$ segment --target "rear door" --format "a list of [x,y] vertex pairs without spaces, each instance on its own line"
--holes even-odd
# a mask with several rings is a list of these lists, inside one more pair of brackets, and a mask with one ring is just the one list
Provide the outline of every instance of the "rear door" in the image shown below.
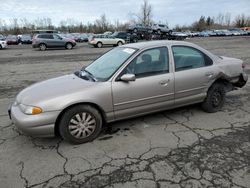
[[195,48],[188,46],[172,46],[172,51],[175,68],[175,105],[178,106],[186,104],[189,104],[202,101],[206,95],[207,88],[214,79],[214,69],[212,60],[206,54]]
[[[132,117],[141,114],[157,111],[171,107],[174,105],[174,74],[169,71],[169,60],[168,51],[166,47],[159,47],[146,50],[139,54],[122,72],[115,81],[112,82],[113,97],[114,111],[116,119],[122,119],[128,117]],[[137,80],[129,82],[125,82],[118,79],[125,74],[135,74]]]

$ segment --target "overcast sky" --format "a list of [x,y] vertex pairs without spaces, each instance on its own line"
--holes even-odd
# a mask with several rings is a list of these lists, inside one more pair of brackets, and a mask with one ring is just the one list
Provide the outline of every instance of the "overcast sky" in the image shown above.
[[[109,21],[113,22],[118,19],[122,22],[128,21],[131,17],[132,13],[136,13],[139,12],[140,6],[143,2],[143,0],[53,0],[0,0],[0,19],[3,19],[7,21],[13,18],[26,18],[30,20],[34,20],[38,18],[48,17],[52,19],[53,24],[58,24],[62,20],[66,20],[68,17],[78,21],[82,21],[83,23],[92,22],[103,14],[105,14]],[[216,16],[220,13],[230,13],[232,18],[239,14],[250,15],[250,0],[147,0],[153,6],[153,18],[155,22],[160,22],[164,23],[167,21],[171,27],[175,26],[177,24],[182,25],[191,23],[198,19],[201,15],[208,16]]]

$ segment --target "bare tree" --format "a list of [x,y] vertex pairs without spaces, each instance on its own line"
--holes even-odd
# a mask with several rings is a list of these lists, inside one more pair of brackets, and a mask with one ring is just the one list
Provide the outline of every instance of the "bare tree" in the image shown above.
[[229,27],[231,24],[231,15],[228,11],[225,15],[225,25]]
[[0,31],[3,31],[6,27],[6,25],[5,20],[4,20],[0,18]]
[[109,26],[110,25],[108,20],[107,19],[105,14],[102,14],[99,19],[96,19],[95,24],[96,25],[98,30],[97,32],[104,32],[108,30]]
[[148,0],[144,0],[142,6],[141,4],[140,12],[137,14],[134,15],[138,18],[138,22],[146,26],[148,26],[152,24],[153,23],[152,18],[153,17],[152,12],[152,7],[148,2]]
[[235,26],[238,27],[242,27],[249,26],[250,24],[250,16],[246,17],[248,16],[245,16],[245,14],[241,14],[241,15],[236,16],[234,23]]
[[223,25],[224,21],[224,15],[221,13],[219,13],[216,19],[216,21],[219,25]]

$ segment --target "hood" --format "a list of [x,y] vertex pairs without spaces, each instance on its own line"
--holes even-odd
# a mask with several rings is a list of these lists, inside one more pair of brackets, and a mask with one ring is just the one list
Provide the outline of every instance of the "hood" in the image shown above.
[[87,81],[85,80],[80,78],[73,74],[69,74],[71,75],[67,75],[51,79],[34,84],[21,91],[17,96],[16,101],[18,103],[34,106],[43,104],[53,100],[56,98],[58,99],[62,98],[63,101],[63,97],[80,91],[82,92],[83,90],[92,86],[96,83],[94,82]]
[[68,42],[73,42],[74,44],[75,40],[74,39],[68,38],[64,38],[61,40]]

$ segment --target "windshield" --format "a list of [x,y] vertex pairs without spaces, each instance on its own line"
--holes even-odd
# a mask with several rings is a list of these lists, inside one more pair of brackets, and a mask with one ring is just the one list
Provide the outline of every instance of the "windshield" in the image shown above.
[[97,80],[100,81],[107,81],[119,68],[131,55],[135,53],[136,50],[132,48],[126,48],[118,47],[120,48],[115,48],[106,53],[96,60],[85,69],[88,72]]
[[114,32],[111,36],[116,37],[118,34],[118,32]]

